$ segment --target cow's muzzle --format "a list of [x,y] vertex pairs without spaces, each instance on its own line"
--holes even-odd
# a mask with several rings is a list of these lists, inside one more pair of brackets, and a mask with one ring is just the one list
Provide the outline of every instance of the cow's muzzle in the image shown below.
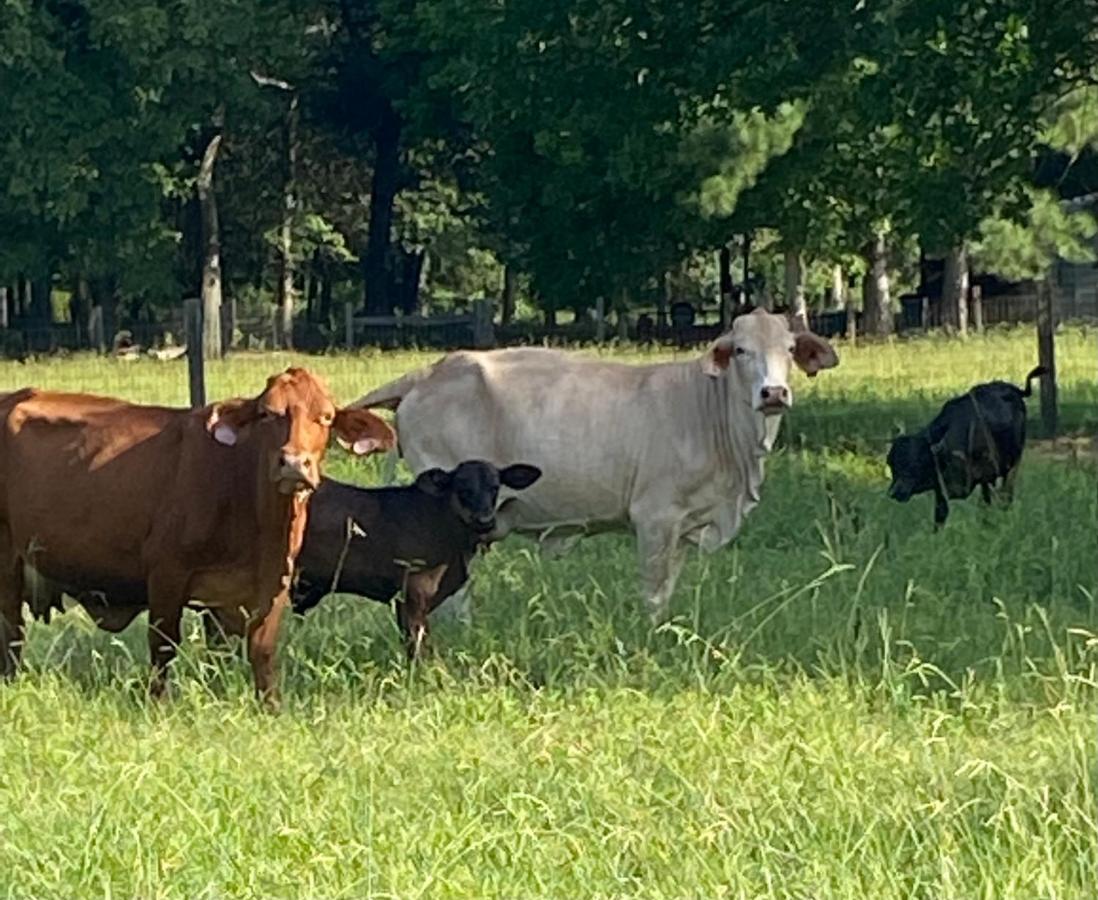
[[484,536],[494,531],[496,527],[495,516],[489,517],[475,517],[471,523],[473,530],[480,536]]
[[763,386],[760,391],[756,409],[766,415],[774,415],[782,413],[789,409],[792,400],[789,388],[785,386]]
[[287,494],[291,494],[301,490],[311,491],[319,485],[319,467],[316,461],[307,455],[283,452],[279,458],[278,473],[278,480],[281,492]]

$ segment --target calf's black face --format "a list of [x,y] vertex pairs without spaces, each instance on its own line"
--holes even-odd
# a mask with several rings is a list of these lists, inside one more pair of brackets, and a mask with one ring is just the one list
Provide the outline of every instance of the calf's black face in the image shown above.
[[907,502],[913,495],[934,489],[936,476],[935,460],[929,440],[923,435],[900,435],[893,440],[887,460],[893,478],[888,492],[890,497],[901,502]]
[[415,483],[416,487],[432,496],[449,497],[452,509],[461,520],[479,535],[487,535],[495,529],[498,496],[501,485],[516,491],[527,488],[541,477],[541,470],[532,465],[516,464],[500,469],[489,463],[481,461],[466,461],[449,471],[436,468],[425,471],[418,476]]

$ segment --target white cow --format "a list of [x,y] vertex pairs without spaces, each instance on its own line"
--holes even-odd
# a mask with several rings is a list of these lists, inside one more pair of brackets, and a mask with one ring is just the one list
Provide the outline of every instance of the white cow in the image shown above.
[[498,466],[521,462],[539,466],[543,478],[521,494],[502,491],[496,538],[514,531],[550,536],[554,542],[573,534],[631,527],[637,537],[646,608],[656,622],[665,619],[688,541],[710,552],[730,543],[759,499],[764,460],[775,440],[783,412],[793,404],[788,375],[793,361],[810,376],[839,363],[830,343],[806,330],[791,331],[786,317],[757,310],[734,320],[732,330],[716,340],[698,360],[634,366],[540,348],[451,353],[435,364],[371,391],[353,406],[396,409],[400,450],[414,475],[435,467],[450,469],[466,459],[484,459]]

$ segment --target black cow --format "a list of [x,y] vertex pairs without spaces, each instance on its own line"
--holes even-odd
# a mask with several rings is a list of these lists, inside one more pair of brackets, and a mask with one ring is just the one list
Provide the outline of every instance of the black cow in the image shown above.
[[386,603],[403,592],[396,614],[407,643],[409,657],[414,658],[427,633],[427,615],[467,582],[469,561],[496,527],[495,513],[501,485],[516,491],[527,488],[541,477],[541,469],[520,463],[500,469],[484,461],[465,461],[449,472],[435,468],[421,473],[413,484],[400,487],[364,489],[325,478],[311,498],[304,542],[297,561],[295,585],[291,593],[294,611],[302,614],[319,603],[324,596],[335,591],[353,593]]
[[1048,371],[1038,366],[1027,375],[1025,389],[1000,381],[977,385],[965,394],[948,401],[930,424],[915,434],[896,436],[887,457],[892,476],[889,496],[903,503],[916,494],[933,491],[935,496],[934,520],[940,527],[949,515],[948,499],[966,499],[978,484],[985,502],[990,502],[992,488],[1001,479],[999,490],[1007,504],[1012,498],[1013,484],[1024,448],[1026,424],[1025,398],[1031,395],[1031,382]]

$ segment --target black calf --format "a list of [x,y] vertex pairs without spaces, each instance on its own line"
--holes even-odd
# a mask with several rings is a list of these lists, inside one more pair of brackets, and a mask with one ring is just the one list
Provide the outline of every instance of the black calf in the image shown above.
[[1026,422],[1025,398],[1031,395],[1031,380],[1047,372],[1042,366],[1029,372],[1024,390],[1002,380],[978,385],[962,396],[950,399],[927,427],[912,435],[900,435],[894,439],[887,457],[893,480],[888,495],[903,503],[916,494],[933,491],[935,496],[934,522],[940,527],[948,516],[948,499],[966,499],[978,484],[985,502],[990,502],[990,489],[1000,480],[1000,492],[1008,503],[1012,498],[1013,483],[1024,449]]
[[495,528],[495,515],[500,485],[516,490],[527,488],[541,476],[539,468],[519,463],[500,470],[487,462],[469,461],[448,472],[437,468],[423,472],[411,486],[365,489],[325,479],[310,500],[306,534],[296,565],[297,575],[292,593],[293,608],[303,614],[334,591],[353,593],[386,603],[401,593],[405,594],[398,607],[398,621],[407,642],[409,656],[414,657],[427,633],[427,614],[466,584],[469,561]]

